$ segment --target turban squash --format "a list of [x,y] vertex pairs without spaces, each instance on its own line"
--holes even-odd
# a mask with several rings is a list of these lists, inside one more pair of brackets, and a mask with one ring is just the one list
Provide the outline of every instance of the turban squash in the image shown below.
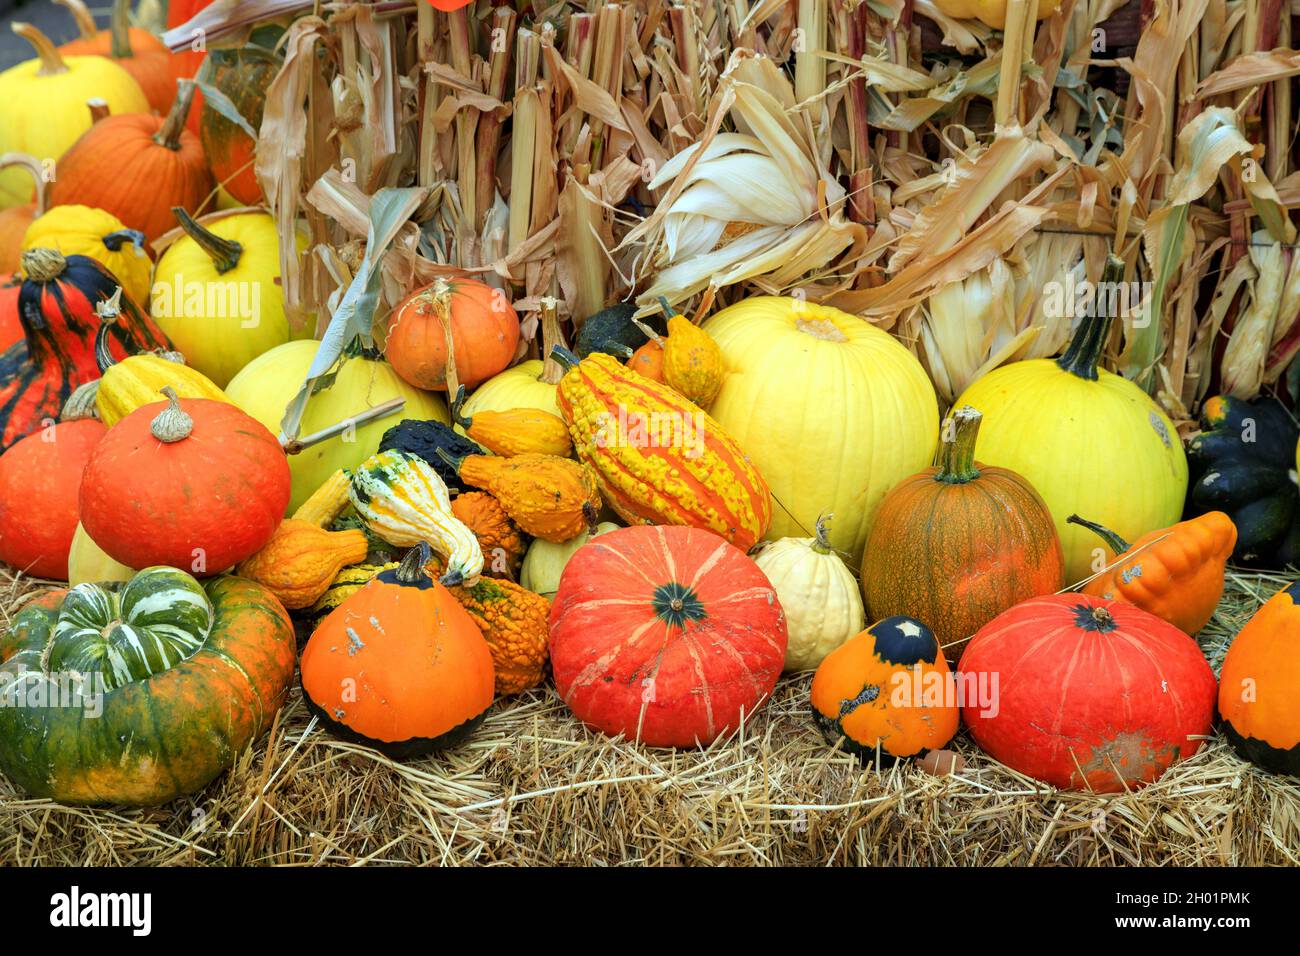
[[0,692],[9,706],[0,707],[0,770],[31,794],[69,804],[155,805],[198,791],[232,764],[239,753],[269,727],[293,680],[295,651],[292,625],[280,604],[259,585],[234,577],[216,578],[204,587],[176,569],[155,567],[139,572],[126,584],[83,584],[69,591],[52,591],[27,604],[0,639]]

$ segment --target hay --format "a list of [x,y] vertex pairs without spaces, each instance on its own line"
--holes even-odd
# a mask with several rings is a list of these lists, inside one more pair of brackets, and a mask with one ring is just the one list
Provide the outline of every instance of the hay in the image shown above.
[[[1053,792],[984,758],[963,735],[955,744],[968,766],[956,777],[932,777],[912,765],[877,772],[827,748],[808,721],[808,674],[782,680],[771,703],[736,737],[695,753],[650,750],[590,733],[574,720],[549,688],[498,704],[471,743],[451,753],[402,765],[324,734],[311,720],[296,690],[268,738],[243,754],[232,770],[195,797],[147,810],[71,808],[24,798],[0,778],[0,862],[27,865],[233,865],[498,864],[1269,865],[1300,864],[1300,781],[1268,775],[1238,760],[1220,738],[1140,792],[1108,797]],[[1218,615],[1200,638],[1216,668],[1233,633],[1285,577],[1233,573]],[[0,572],[0,614],[6,622],[22,603],[44,585]]]

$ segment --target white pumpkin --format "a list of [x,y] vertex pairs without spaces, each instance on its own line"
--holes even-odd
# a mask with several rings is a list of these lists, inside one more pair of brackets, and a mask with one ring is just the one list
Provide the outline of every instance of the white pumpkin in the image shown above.
[[754,559],[774,587],[786,617],[788,640],[784,669],[789,672],[815,669],[827,655],[865,627],[864,607],[858,584],[842,559],[831,548],[827,534],[828,515],[817,520],[815,538],[786,537],[763,546]]
[[550,600],[554,598],[562,572],[573,554],[593,537],[610,531],[617,530],[620,526],[611,522],[602,522],[597,525],[594,535],[585,530],[578,536],[563,543],[553,543],[540,538],[534,539],[527,550],[520,574],[521,586]]

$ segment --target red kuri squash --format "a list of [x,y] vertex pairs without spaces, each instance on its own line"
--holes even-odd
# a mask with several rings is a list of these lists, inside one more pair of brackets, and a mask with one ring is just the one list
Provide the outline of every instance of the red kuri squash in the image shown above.
[[389,322],[385,351],[388,360],[403,379],[419,388],[447,391],[447,321],[449,316],[457,382],[470,389],[505,369],[514,358],[520,335],[519,319],[504,293],[481,282],[469,279],[440,279],[410,294],[395,308]]

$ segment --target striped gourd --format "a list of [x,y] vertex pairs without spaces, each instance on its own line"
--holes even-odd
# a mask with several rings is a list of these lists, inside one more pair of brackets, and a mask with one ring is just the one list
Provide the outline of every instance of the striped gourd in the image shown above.
[[570,368],[558,385],[557,400],[580,460],[591,465],[596,472],[605,501],[628,523],[683,525],[714,531],[745,551],[765,534],[771,519],[771,495],[765,481],[731,437],[709,415],[668,386],[643,377],[604,353],[594,353],[578,363],[575,357],[559,348],[552,354]]
[[170,567],[158,566],[142,570],[124,585],[85,583],[73,587],[63,601],[48,650],[46,671],[100,676],[104,689],[111,690],[170,669],[202,647],[213,625],[213,608],[201,585],[187,573]]
[[448,487],[430,465],[416,456],[397,450],[388,450],[371,456],[350,472],[349,496],[354,509],[371,531],[390,544],[399,547],[413,547],[423,541],[446,560],[445,584],[471,580],[481,575],[484,563],[482,551],[473,532],[452,514]]

